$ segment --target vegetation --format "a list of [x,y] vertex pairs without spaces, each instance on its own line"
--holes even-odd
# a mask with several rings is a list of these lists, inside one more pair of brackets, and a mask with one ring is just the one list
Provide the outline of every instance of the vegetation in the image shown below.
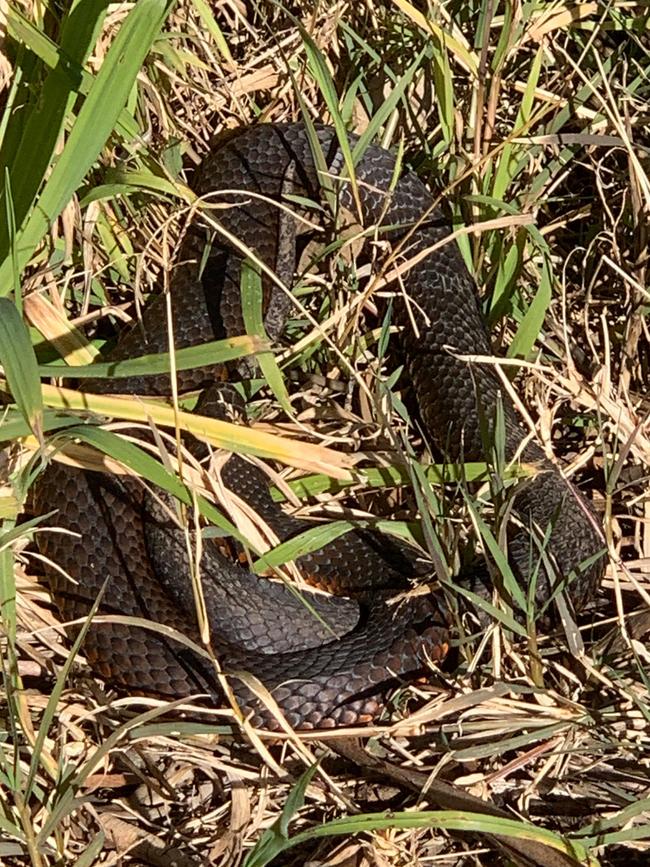
[[[650,11],[645,3],[495,2],[491,0],[291,3],[187,0],[115,4],[86,0],[48,6],[31,0],[10,0],[3,9],[7,34],[1,59],[0,182],[0,388],[6,400],[0,420],[0,601],[3,625],[0,757],[0,862],[37,865],[121,863],[185,864],[643,864],[650,841],[650,703],[648,693],[650,498],[648,234],[650,225]],[[527,600],[528,636],[502,607],[487,632],[463,637],[443,671],[396,697],[394,721],[363,732],[365,752],[341,737],[243,735],[230,709],[171,715],[162,701],[116,695],[91,676],[67,641],[43,583],[33,535],[56,525],[56,514],[32,516],[28,496],[44,454],[74,445],[74,459],[96,466],[98,451],[178,495],[186,491],[169,468],[135,451],[118,420],[192,429],[193,419],[171,407],[72,393],[55,380],[67,365],[79,376],[117,374],[105,367],[86,370],[169,276],[178,237],[197,204],[191,190],[192,172],[218,131],[254,122],[299,119],[305,115],[363,133],[393,150],[441,196],[481,293],[497,354],[509,357],[541,441],[594,502],[603,519],[611,559],[600,592],[583,618],[549,634]],[[259,353],[262,374],[249,391],[255,425],[247,436],[216,425],[205,432],[214,444],[278,460],[290,489],[315,514],[383,517],[380,526],[427,546],[441,582],[458,573],[467,552],[487,547],[498,537],[498,485],[467,486],[485,467],[466,468],[449,484],[426,456],[402,395],[403,383],[385,365],[387,330],[362,294],[347,244],[340,245],[321,273],[295,290],[301,305],[281,349],[270,352],[252,317],[249,336],[208,347],[212,361]],[[170,363],[161,357],[124,363],[120,374]],[[220,526],[231,526],[207,500],[200,510]],[[276,565],[292,558],[291,544],[266,558]],[[177,369],[198,363],[192,351],[177,352]],[[359,462],[367,467],[350,483],[347,469]],[[339,519],[328,532],[341,533],[350,525]]]

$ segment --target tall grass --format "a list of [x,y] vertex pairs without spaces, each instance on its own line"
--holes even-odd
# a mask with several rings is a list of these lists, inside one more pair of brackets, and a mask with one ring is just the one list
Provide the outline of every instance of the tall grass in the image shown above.
[[[255,4],[141,1],[123,5],[78,0],[57,8],[12,0],[6,8],[6,81],[0,125],[0,385],[6,398],[0,425],[5,450],[0,465],[0,601],[4,638],[2,715],[6,732],[0,739],[0,860],[9,864],[103,864],[111,844],[124,859],[159,858],[161,840],[186,856],[223,864],[333,863],[346,857],[400,865],[456,857],[486,864],[507,856],[523,864],[522,849],[506,850],[501,835],[546,846],[534,863],[621,863],[648,849],[649,813],[647,635],[650,437],[645,393],[650,376],[647,274],[650,137],[648,133],[648,8],[641,3],[406,2]],[[189,429],[197,422],[175,409],[98,396],[85,398],[49,383],[72,365],[78,378],[122,375],[196,365],[194,349],[88,369],[166,273],[183,221],[194,206],[190,174],[217,129],[302,116],[361,133],[360,152],[371,139],[392,148],[441,195],[479,288],[496,349],[524,369],[517,379],[542,440],[594,499],[603,517],[613,560],[591,619],[567,629],[575,654],[563,650],[563,636],[535,636],[536,664],[530,665],[531,640],[497,599],[493,626],[461,644],[458,667],[438,674],[437,686],[418,685],[396,701],[420,698],[419,710],[394,727],[365,732],[389,768],[445,777],[462,789],[503,802],[514,818],[442,814],[433,784],[384,790],[359,786],[355,769],[332,760],[324,740],[288,738],[280,754],[261,740],[246,752],[227,738],[229,717],[161,720],[166,707],[135,698],[113,700],[93,680],[70,675],[76,664],[40,584],[32,537],[57,519],[25,515],[42,445],[73,445],[90,462],[98,449],[183,498],[189,495],[175,474],[114,431],[96,425],[107,417]],[[229,426],[202,430],[213,442],[300,468],[277,493],[325,509],[335,521],[269,553],[261,565],[277,565],[376,512],[391,517],[381,526],[426,545],[443,583],[463,565],[458,547],[499,550],[488,486],[466,493],[470,480],[485,477],[486,466],[456,468],[456,476],[426,461],[397,378],[385,370],[390,331],[362,301],[346,241],[335,243],[328,273],[303,279],[294,291],[302,306],[287,327],[292,343],[272,354],[256,318],[256,275],[250,276],[249,336],[206,347],[211,362],[258,354],[264,375],[251,385],[252,415],[264,420],[246,436]],[[229,533],[231,525],[205,500],[201,511]],[[532,600],[521,598],[529,628],[538,626]],[[159,798],[155,813],[133,796]]]

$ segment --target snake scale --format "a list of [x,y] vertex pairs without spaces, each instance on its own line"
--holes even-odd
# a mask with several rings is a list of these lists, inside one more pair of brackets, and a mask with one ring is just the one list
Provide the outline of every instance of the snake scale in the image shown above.
[[[560,579],[572,576],[568,591],[577,609],[590,597],[602,572],[601,535],[590,507],[527,435],[493,365],[468,361],[467,356],[490,356],[491,349],[474,284],[430,192],[412,172],[396,180],[396,159],[382,147],[368,146],[354,168],[355,185],[347,179],[344,155],[333,129],[317,126],[318,150],[302,124],[270,124],[240,129],[217,145],[198,169],[194,187],[199,195],[219,193],[216,217],[223,231],[214,232],[206,249],[205,233],[192,228],[184,241],[170,282],[175,344],[178,348],[244,332],[240,298],[241,251],[227,238],[237,238],[260,260],[289,281],[296,261],[294,219],[277,202],[296,208],[299,198],[324,201],[324,187],[342,210],[359,212],[357,219],[397,254],[395,263],[409,263],[393,286],[392,321],[398,327],[405,368],[425,435],[453,460],[483,460],[499,403],[509,459],[519,450],[520,459],[537,467],[536,475],[518,484],[514,506],[521,525],[551,531],[546,550]],[[269,691],[290,724],[299,729],[327,728],[371,722],[382,711],[389,688],[420,675],[428,662],[445,654],[449,626],[434,594],[411,595],[392,605],[392,597],[407,588],[418,567],[404,548],[360,529],[299,560],[303,572],[340,596],[312,595],[316,617],[282,584],[257,577],[207,543],[200,566],[210,626],[211,647],[229,679],[236,700],[256,725],[277,729],[277,720],[237,672],[251,672]],[[79,470],[51,461],[37,484],[36,501],[42,512],[58,506],[57,523],[73,534],[39,533],[41,551],[69,575],[48,567],[48,578],[64,619],[84,617],[106,581],[100,613],[138,616],[167,625],[199,642],[186,542],[171,525],[165,506],[133,479]],[[176,698],[202,693],[222,703],[222,690],[213,663],[171,636],[121,622],[92,623],[84,642],[84,654],[98,674],[124,689]],[[272,504],[265,479],[240,458],[232,457],[223,470],[224,481],[251,503],[285,540],[307,526]],[[145,309],[142,327],[126,333],[111,356],[115,360],[168,350],[165,301],[160,296]],[[535,580],[538,601],[548,599],[553,581],[550,569],[534,570],[539,551],[526,531],[512,533],[508,553],[520,582]],[[87,390],[170,395],[169,376],[148,376],[111,383],[95,380]],[[265,278],[266,330],[273,339],[281,337],[287,304]],[[224,371],[204,368],[179,374],[180,390],[203,388]]]

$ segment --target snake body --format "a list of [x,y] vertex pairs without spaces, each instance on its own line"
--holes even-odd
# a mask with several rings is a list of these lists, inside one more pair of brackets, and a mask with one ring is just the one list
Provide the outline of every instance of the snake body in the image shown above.
[[[184,243],[170,285],[176,347],[190,346],[245,331],[240,302],[241,251],[232,238],[238,239],[263,263],[289,281],[295,266],[294,220],[277,202],[295,207],[296,197],[335,202],[397,251],[394,264],[409,263],[394,285],[393,322],[399,326],[404,363],[425,433],[452,459],[484,460],[499,405],[508,459],[516,454],[538,468],[535,476],[518,485],[514,507],[522,525],[551,531],[544,551],[561,578],[573,575],[568,590],[577,608],[589,598],[602,571],[600,532],[588,504],[534,443],[525,441],[526,431],[492,364],[470,363],[466,356],[489,356],[492,351],[472,280],[427,187],[411,172],[396,180],[396,159],[384,149],[369,145],[354,166],[354,184],[334,130],[316,128],[317,145],[301,123],[243,128],[216,147],[199,168],[194,189],[202,196],[219,193],[218,230],[206,256],[204,234],[192,230]],[[388,688],[418,675],[430,659],[440,659],[446,650],[447,626],[434,597],[420,594],[390,605],[392,596],[407,587],[418,567],[399,545],[382,545],[373,533],[352,532],[300,562],[310,576],[346,598],[312,596],[317,618],[285,586],[254,576],[207,544],[201,566],[213,650],[226,673],[250,672],[267,688],[290,724],[298,728],[328,728],[372,721],[382,709]],[[85,616],[106,581],[100,612],[148,618],[199,642],[185,539],[170,528],[164,506],[152,499],[137,482],[51,463],[39,481],[36,498],[43,511],[59,506],[59,524],[76,535],[39,534],[42,551],[70,575],[73,583],[54,568],[48,570],[54,594],[65,619]],[[222,702],[221,686],[211,662],[170,635],[119,622],[93,624],[85,637],[84,653],[99,674],[125,688],[176,698],[203,692]],[[283,540],[304,529],[304,524],[282,513],[271,501],[264,481],[235,456],[225,465],[225,480],[251,500]],[[164,300],[158,299],[145,310],[143,330],[133,328],[120,342],[112,357],[116,359],[167,351],[167,319]],[[551,568],[534,569],[540,552],[522,531],[509,540],[512,565],[522,582],[535,580],[537,600],[548,600],[553,581]],[[242,678],[229,679],[237,701],[256,724],[276,729],[278,721]],[[277,339],[286,316],[285,301],[264,278],[267,333]],[[170,388],[167,375],[120,380],[119,392],[168,395]],[[205,368],[179,374],[180,389],[203,388],[222,372]],[[351,135],[347,144],[353,151],[359,141]],[[96,382],[93,390],[106,390],[106,383]]]

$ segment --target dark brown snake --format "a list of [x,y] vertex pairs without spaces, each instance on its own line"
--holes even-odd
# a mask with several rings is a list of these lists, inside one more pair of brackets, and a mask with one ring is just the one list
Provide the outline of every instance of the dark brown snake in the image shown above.
[[[327,728],[373,721],[382,709],[389,689],[418,675],[446,651],[447,626],[433,594],[412,596],[396,605],[387,601],[408,586],[417,568],[405,551],[370,532],[356,531],[298,562],[307,575],[347,598],[314,596],[310,601],[337,638],[284,585],[256,577],[207,543],[200,568],[211,629],[211,647],[229,678],[238,703],[257,725],[277,729],[276,719],[235,673],[250,672],[268,689],[291,725],[300,729]],[[454,243],[442,243],[450,233],[427,188],[413,173],[395,182],[395,158],[379,147],[369,146],[354,167],[363,223],[411,265],[393,287],[393,323],[399,326],[406,371],[425,433],[451,460],[484,460],[498,404],[503,407],[508,459],[520,448],[526,433],[492,365],[468,361],[466,357],[492,354],[473,282]],[[78,535],[40,533],[41,551],[70,575],[74,584],[52,568],[48,576],[64,619],[83,618],[107,581],[100,613],[131,615],[167,624],[199,642],[186,545],[164,508],[134,480],[71,469],[53,461],[37,485],[37,505],[43,512],[59,507],[57,523]],[[278,200],[296,208],[296,196],[323,201],[323,183],[328,183],[341,210],[354,211],[355,200],[335,133],[329,127],[316,129],[328,180],[319,180],[308,135],[301,124],[246,127],[222,143],[203,161],[194,187],[200,195],[229,190],[216,201],[232,205],[214,212],[218,223],[288,282],[295,266],[294,219],[277,207]],[[521,448],[521,460],[537,466],[537,475],[518,484],[514,508],[522,525],[544,533],[552,526],[546,553],[578,609],[591,595],[602,572],[602,538],[589,506],[533,442]],[[153,630],[116,623],[95,623],[88,631],[83,651],[96,672],[124,689],[176,698],[201,693],[223,702],[214,666],[186,646]],[[182,347],[244,332],[240,300],[241,254],[214,231],[206,257],[205,235],[195,228],[185,241],[170,283],[176,346]],[[306,524],[283,514],[271,501],[266,483],[239,458],[231,458],[224,470],[225,481],[250,500],[283,540],[304,529]],[[165,302],[159,298],[144,313],[144,340],[138,328],[128,333],[112,355],[115,360],[168,350]],[[509,557],[522,584],[535,580],[537,601],[548,600],[554,580],[549,569],[536,570],[540,548],[521,530],[509,538]],[[150,376],[110,383],[95,381],[87,390],[169,395],[169,376]],[[265,279],[266,331],[277,340],[287,313],[282,299]],[[223,372],[205,368],[178,375],[182,391],[206,386]]]

